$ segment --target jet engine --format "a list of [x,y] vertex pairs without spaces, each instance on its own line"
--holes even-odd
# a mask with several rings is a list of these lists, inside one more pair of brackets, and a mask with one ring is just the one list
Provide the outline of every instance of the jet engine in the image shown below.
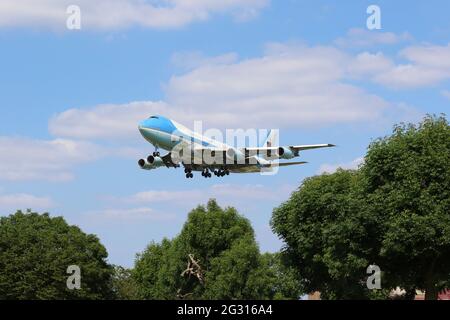
[[165,165],[163,161],[160,157],[156,156],[149,155],[146,160],[142,159],[141,158],[138,162],[138,164],[142,169],[149,170],[154,169]]
[[291,159],[295,157],[295,155],[293,151],[289,148],[283,147],[279,147],[278,150],[278,157],[282,159]]

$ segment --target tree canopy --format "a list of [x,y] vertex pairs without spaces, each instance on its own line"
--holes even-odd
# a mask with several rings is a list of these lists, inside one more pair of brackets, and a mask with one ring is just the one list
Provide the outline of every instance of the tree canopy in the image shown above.
[[419,125],[402,124],[395,127],[392,135],[375,141],[369,147],[365,160],[365,164],[361,169],[362,179],[362,191],[366,198],[366,207],[369,215],[377,218],[381,227],[381,235],[379,239],[379,264],[385,272],[385,279],[404,288],[414,288],[425,290],[427,300],[436,298],[439,290],[449,286],[450,274],[450,126],[444,116],[438,117],[428,116]]
[[[389,290],[398,286],[411,293],[418,289],[426,290],[426,299],[437,298],[437,292],[449,286],[450,271],[450,127],[445,117],[428,116],[418,125],[402,124],[395,127],[392,135],[378,139],[370,144],[364,163],[358,170],[339,170],[332,174],[325,174],[306,179],[298,190],[294,192],[289,200],[274,210],[271,223],[274,231],[286,242],[284,253],[289,265],[297,269],[299,278],[308,291],[320,290],[324,298],[358,298],[383,297]],[[366,289],[366,268],[371,264],[377,264],[382,270],[382,285],[385,290],[376,293]]]
[[290,199],[275,210],[271,221],[274,231],[286,242],[285,254],[289,265],[297,268],[299,279],[308,292],[320,291],[322,298],[328,299],[337,298],[341,299],[364,298],[369,294],[365,287],[366,269],[369,264],[369,257],[372,249],[369,232],[365,227],[364,216],[358,209],[358,205],[354,191],[358,172],[339,170],[335,173],[305,179],[298,191],[293,193]]
[[[300,288],[283,266],[278,261],[278,257],[269,254],[261,255],[254,238],[254,232],[248,220],[240,215],[234,208],[221,209],[214,200],[210,200],[206,207],[200,206],[191,211],[185,224],[180,234],[172,240],[165,239],[160,243],[151,243],[144,252],[138,255],[133,273],[139,297],[146,299],[267,299],[275,298],[286,299],[294,299],[300,296]],[[279,283],[280,279],[286,280],[286,284]]]
[[[68,225],[62,217],[51,217],[47,214],[19,211],[12,215],[0,218],[0,299],[93,299],[112,298],[110,282],[112,274],[112,268],[106,262],[107,252],[96,236],[83,233],[78,227]],[[71,274],[67,274],[67,268],[72,265],[80,266],[81,288],[69,290],[67,286],[67,279]]]
[[[274,231],[285,243],[282,253],[260,253],[253,229],[248,220],[231,207],[222,208],[213,200],[191,211],[180,233],[172,239],[164,239],[159,243],[153,242],[141,253],[137,255],[134,268],[128,269],[107,264],[107,251],[95,235],[85,234],[78,227],[68,225],[63,218],[27,211],[0,218],[0,299],[103,299],[108,298],[131,299],[296,299],[304,292],[320,291],[324,299],[367,299],[386,298],[392,289],[398,287],[406,290],[408,298],[414,297],[416,289],[425,290],[427,299],[436,299],[439,291],[450,287],[450,126],[445,117],[428,116],[418,124],[402,124],[395,126],[391,135],[374,140],[369,146],[362,165],[356,170],[341,170],[307,178],[289,200],[274,209],[271,224]],[[382,271],[381,290],[369,290],[366,285],[368,265],[378,265]],[[72,265],[80,266],[81,289],[67,289],[67,268]]]

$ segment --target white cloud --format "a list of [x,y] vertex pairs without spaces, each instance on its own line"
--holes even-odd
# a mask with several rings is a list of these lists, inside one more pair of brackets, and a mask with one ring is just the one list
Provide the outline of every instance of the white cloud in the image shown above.
[[204,198],[204,193],[200,190],[173,191],[163,190],[150,190],[148,191],[143,191],[122,199],[124,202],[135,203],[145,203],[168,202],[190,202],[198,202],[199,200]]
[[405,65],[398,65],[386,72],[378,75],[374,78],[375,82],[394,89],[408,89],[424,87],[436,84],[450,77],[450,71],[413,64],[407,64]]
[[385,72],[392,69],[394,65],[393,61],[387,57],[381,52],[375,54],[367,52],[363,52],[356,55],[351,63],[350,62],[347,70],[352,78],[354,76],[358,78],[366,77],[370,78],[371,77],[382,72]]
[[351,161],[346,163],[336,164],[325,164],[321,165],[318,171],[318,174],[327,173],[332,173],[336,172],[338,168],[341,168],[347,170],[352,170],[356,169],[364,162],[364,158],[362,156]]
[[106,197],[105,200],[109,202],[132,204],[147,204],[166,203],[192,206],[201,203],[210,198],[214,198],[223,201],[257,200],[277,200],[284,199],[287,194],[294,189],[292,186],[286,185],[279,186],[272,188],[257,184],[216,184],[206,188],[183,190],[152,190],[144,191],[125,197]]
[[425,46],[413,46],[402,50],[401,55],[411,61],[418,65],[431,67],[434,68],[439,68],[450,69],[450,43],[446,46],[427,45]]
[[175,57],[175,63],[190,70],[171,77],[164,87],[166,94],[165,102],[140,101],[117,105],[101,105],[85,109],[71,109],[55,116],[50,121],[49,128],[52,135],[81,139],[104,138],[126,139],[139,137],[137,123],[152,114],[163,114],[191,127],[195,120],[204,120],[204,127],[229,128],[266,128],[309,127],[332,124],[359,123],[390,120],[393,115],[403,114],[402,118],[409,118],[404,112],[414,113],[414,109],[399,102],[392,103],[366,91],[348,80],[374,82],[390,88],[406,89],[429,86],[450,78],[450,46],[412,46],[400,51],[400,57],[407,60],[407,64],[398,64],[381,52],[363,52],[353,55],[332,47],[309,47],[300,45],[274,43],[268,45],[264,56],[247,59],[237,60],[237,55],[229,54],[213,57],[205,57],[199,53],[183,54]]
[[423,46],[412,46],[405,49],[400,52],[400,56],[408,61],[407,63],[395,65],[391,68],[374,76],[374,81],[385,86],[398,89],[408,89],[424,87],[434,85],[440,82],[450,79],[450,43],[446,46],[433,46],[429,45]]
[[44,140],[37,140],[25,138],[13,137],[0,137],[0,179],[13,181],[36,180],[61,181],[70,180],[73,176],[71,172],[72,166],[97,159],[102,156],[104,151],[100,147],[88,142],[76,141],[64,139]]
[[[296,187],[287,184],[270,187],[258,184],[217,184],[202,188],[183,190],[151,190],[139,192],[128,196],[116,197],[118,196],[106,196],[102,197],[103,202],[109,205],[114,204],[114,209],[106,209],[91,211],[86,214],[86,217],[101,221],[123,221],[131,222],[143,220],[164,221],[176,220],[178,216],[170,212],[186,212],[200,204],[204,204],[209,199],[214,198],[220,203],[237,207],[242,208],[256,207],[265,201],[274,201],[279,202],[285,200]],[[123,208],[128,205],[132,208]],[[147,207],[150,204],[152,208]]]
[[307,47],[272,44],[263,57],[244,60],[224,65],[205,65],[185,74],[171,78],[166,88],[167,100],[170,105],[186,110],[188,115],[193,115],[216,127],[257,127],[261,128],[274,127],[314,126],[333,123],[344,123],[373,120],[381,117],[388,104],[382,99],[344,81],[347,75],[346,70],[351,59],[341,51],[331,47]]
[[82,29],[106,30],[124,28],[132,26],[139,26],[151,28],[174,28],[183,26],[194,22],[207,20],[214,14],[229,14],[240,20],[246,20],[253,17],[268,4],[268,0],[224,0],[220,1],[200,0],[152,0],[148,1],[138,0],[79,0],[75,1],[71,0],[1,0],[0,5],[0,27],[47,27],[57,30],[64,30],[66,26],[66,20],[69,16],[66,12],[67,7],[74,4],[79,6],[81,10],[81,25]]
[[117,105],[100,105],[90,109],[70,109],[51,118],[49,124],[49,129],[50,133],[56,136],[82,138],[80,139],[103,138],[116,138],[127,137],[139,135],[137,128],[139,121],[144,119],[153,114],[165,114],[173,112],[169,106],[163,102],[156,102],[144,101],[142,102],[132,102],[127,104]]
[[50,208],[54,206],[54,202],[50,198],[46,197],[40,197],[28,194],[22,193],[16,194],[0,194],[0,209],[3,210],[10,210],[10,211],[31,209],[34,210],[39,210],[46,209]]
[[[381,55],[362,55],[355,58],[337,49],[330,47],[309,47],[293,45],[270,44],[262,57],[236,61],[232,58],[206,59],[206,62],[196,61],[196,68],[188,72],[171,78],[165,86],[166,102],[142,101],[119,105],[101,105],[86,109],[72,109],[57,115],[51,119],[49,127],[51,133],[57,136],[81,138],[121,138],[138,137],[137,122],[155,113],[166,115],[190,127],[195,120],[204,120],[205,127],[228,128],[279,128],[305,126],[310,127],[328,124],[374,121],[381,119],[392,104],[354,85],[346,83],[349,77],[374,70],[364,66],[364,60],[377,61],[379,68],[384,68],[390,63]],[[350,70],[350,66],[359,64],[357,69]]]
[[147,221],[171,221],[175,219],[175,215],[171,214],[155,212],[153,209],[145,207],[141,207],[137,208],[133,208],[107,209],[92,211],[85,213],[85,217],[95,221],[122,222]]
[[381,52],[374,53],[366,52],[358,54],[348,66],[349,76],[361,79],[367,78],[369,80],[387,87],[397,89],[410,89],[430,86],[446,80],[450,79],[450,44],[446,46],[412,46],[400,51],[399,56],[407,62],[396,63],[390,58],[386,56]]
[[335,40],[335,44],[341,47],[351,47],[349,48],[367,47],[383,45],[391,45],[396,44],[400,42],[408,41],[412,40],[412,36],[408,33],[396,34],[391,32],[371,31],[366,29],[356,28],[350,29],[345,37],[341,37]]

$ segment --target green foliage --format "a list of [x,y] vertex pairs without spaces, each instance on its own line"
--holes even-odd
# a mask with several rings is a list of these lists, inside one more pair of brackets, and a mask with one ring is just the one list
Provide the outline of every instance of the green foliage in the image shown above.
[[301,280],[307,292],[320,291],[323,298],[328,299],[366,298],[369,293],[365,285],[366,269],[369,264],[368,257],[372,249],[369,235],[365,227],[364,216],[358,211],[359,205],[358,197],[353,193],[358,179],[358,172],[339,170],[333,174],[326,174],[306,179],[299,190],[293,193],[290,199],[274,210],[271,223],[274,230],[286,243],[285,258],[291,266],[297,268],[299,281]]
[[137,298],[137,287],[132,276],[132,270],[124,268],[120,266],[114,266],[114,273],[112,281],[112,286],[114,293],[115,299],[120,300],[133,300]]
[[[277,277],[285,270],[274,268],[275,262],[266,255],[261,255],[254,238],[254,233],[249,221],[237,213],[234,208],[221,209],[214,200],[210,200],[206,208],[201,206],[191,211],[185,224],[180,234],[172,240],[163,240],[161,244],[151,243],[144,252],[138,255],[133,273],[133,277],[138,285],[138,297],[145,299],[172,299],[176,298],[191,299],[266,299],[275,297],[280,298],[295,298],[299,296],[299,287],[294,285],[294,280],[290,279],[290,284],[285,288],[281,285],[277,285]],[[191,274],[182,276],[183,271],[187,269],[190,254],[201,267],[202,280]]]
[[[110,283],[113,269],[106,263],[107,253],[96,236],[83,233],[78,227],[68,225],[62,217],[51,218],[48,214],[40,214],[32,212],[23,213],[19,210],[16,214],[0,218],[0,299],[91,299],[112,298]],[[69,265],[78,265],[81,270],[81,290],[68,290],[66,284],[67,278],[71,275],[66,273]]]
[[151,243],[144,252],[138,254],[132,274],[134,280],[137,285],[137,297],[141,299],[174,299],[176,296],[176,289],[174,293],[174,288],[179,288],[180,280],[179,281],[181,271],[180,264],[185,267],[186,259],[178,262],[176,249],[171,240],[164,239],[161,244]]
[[264,289],[264,283],[258,277],[261,264],[259,250],[253,238],[249,236],[236,240],[229,249],[223,251],[217,256],[211,259],[210,264],[210,270],[207,274],[206,280],[208,285],[203,296],[210,299],[229,299],[262,298],[260,289]]
[[[326,174],[306,179],[298,191],[294,193],[288,201],[273,211],[272,228],[287,243],[284,252],[289,265],[297,268],[299,278],[308,291],[320,290],[323,298],[383,298],[390,289],[398,286],[413,294],[415,289],[426,289],[428,298],[435,298],[438,290],[449,286],[450,271],[450,128],[446,118],[428,116],[418,125],[397,125],[392,135],[375,141],[370,145],[364,163],[359,170],[351,171],[338,170],[335,174]],[[370,264],[378,264],[383,272],[382,285],[385,290],[380,292],[368,292],[365,286],[365,269]]]
[[300,284],[295,268],[287,267],[283,262],[281,253],[266,253],[262,255],[262,267],[260,270],[264,271],[258,276],[262,279],[266,279],[264,280],[271,284],[265,286],[266,290],[271,290],[266,294],[270,299],[279,300],[289,300],[298,299],[304,292],[304,291]]
[[429,294],[427,298],[436,298],[437,291],[449,286],[450,271],[450,127],[445,117],[428,116],[418,125],[398,125],[391,136],[376,140],[370,146],[362,169],[363,181],[363,189],[367,202],[367,209],[372,216],[377,217],[383,231],[379,238],[380,242],[380,256],[378,262],[385,272],[386,280],[405,288],[425,289]]

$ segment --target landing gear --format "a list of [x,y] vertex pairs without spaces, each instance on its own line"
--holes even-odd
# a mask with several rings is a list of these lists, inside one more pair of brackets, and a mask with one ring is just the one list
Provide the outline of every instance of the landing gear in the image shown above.
[[184,171],[186,175],[186,178],[193,178],[192,170],[188,168],[185,168]]
[[[222,177],[230,174],[229,170],[223,168],[215,170],[212,172],[207,168],[206,168],[202,170],[201,175],[205,178],[210,178],[212,177],[212,173],[214,173],[215,176]],[[184,171],[186,178],[193,178],[192,168],[187,167],[183,169],[185,170]]]
[[204,169],[202,172],[202,176],[206,178],[210,178],[212,176],[208,169]]
[[158,152],[158,148],[159,147],[155,146],[155,151],[152,153],[153,157],[159,157],[160,155],[159,150]]
[[229,175],[230,173],[228,169],[224,169],[222,168],[218,170],[216,170],[215,169],[214,174],[219,177],[222,177],[226,175]]

